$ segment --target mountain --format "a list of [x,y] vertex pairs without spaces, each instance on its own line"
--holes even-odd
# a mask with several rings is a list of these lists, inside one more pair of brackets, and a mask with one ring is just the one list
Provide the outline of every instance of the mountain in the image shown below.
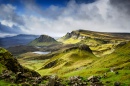
[[75,31],[70,32],[72,33],[68,33],[64,36],[58,39],[58,41],[63,43],[65,44],[69,44],[82,43],[87,44],[91,49],[96,56],[102,56],[112,53],[117,45],[123,42],[128,42],[130,39],[130,33],[113,33],[101,32],[97,32],[85,30],[77,30]]
[[47,35],[42,35],[38,38],[37,38],[29,43],[28,45],[35,46],[47,46],[55,44],[59,43],[55,40],[55,39]]
[[6,48],[18,45],[26,45],[27,44],[36,38],[40,36],[36,35],[29,35],[21,34],[19,35],[10,37],[0,38],[0,47],[5,47]]

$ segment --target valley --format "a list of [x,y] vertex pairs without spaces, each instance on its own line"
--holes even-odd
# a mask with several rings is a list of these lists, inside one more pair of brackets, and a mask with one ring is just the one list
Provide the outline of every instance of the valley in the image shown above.
[[[49,83],[59,83],[59,84],[55,86],[91,86],[123,86],[129,86],[130,84],[130,33],[119,33],[97,32],[92,31],[84,30],[79,29],[81,30],[76,30],[66,34],[66,35],[58,39],[57,40],[51,37],[46,35],[42,35],[29,42],[25,45],[19,45],[11,47],[8,47],[7,50],[12,53],[22,67],[26,67],[30,70],[37,71],[35,72],[39,74],[40,75],[35,77],[39,77],[44,77],[43,78],[40,83],[35,83],[41,85],[50,86]],[[2,64],[1,69],[5,69],[12,70],[7,68],[2,67],[6,64],[1,61],[0,62]],[[3,49],[1,49],[0,51],[0,55],[2,58]],[[42,53],[47,52],[44,54],[39,54],[41,52]],[[38,51],[39,53],[33,53]],[[25,82],[20,83],[21,82],[17,83],[21,84]],[[56,78],[51,78],[54,76]],[[27,82],[28,84],[32,82]],[[115,84],[119,84],[120,85],[115,85]],[[2,74],[2,70],[0,72]],[[2,81],[0,80],[0,82],[4,82]],[[79,85],[80,81],[81,85]],[[74,85],[77,83],[78,85]],[[49,78],[44,78],[47,77]],[[90,80],[92,79],[93,81]]]

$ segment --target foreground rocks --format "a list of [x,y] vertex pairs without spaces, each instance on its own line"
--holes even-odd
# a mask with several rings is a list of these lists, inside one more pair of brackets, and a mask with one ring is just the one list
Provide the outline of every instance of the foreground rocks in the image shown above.
[[69,80],[69,85],[72,86],[86,86],[87,84],[88,83],[84,80],[83,79],[82,77],[78,76],[72,76],[74,77],[70,77]]
[[96,76],[90,76],[88,79],[89,83],[90,81],[90,86],[103,86],[102,82],[100,82],[100,77]]

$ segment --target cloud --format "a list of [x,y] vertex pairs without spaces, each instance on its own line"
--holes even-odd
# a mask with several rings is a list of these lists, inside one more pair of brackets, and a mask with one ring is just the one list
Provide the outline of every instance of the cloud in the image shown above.
[[0,19],[3,20],[9,20],[7,21],[12,22],[19,25],[24,25],[24,21],[23,21],[22,17],[15,12],[16,8],[17,7],[10,5],[12,4],[1,4],[0,7],[1,8],[0,15]]
[[[95,31],[108,32],[130,32],[130,25],[129,20],[130,22],[129,11],[130,13],[129,6],[129,0],[96,0],[95,2],[91,3],[78,3],[74,0],[70,0],[67,4],[67,5],[63,7],[52,5],[51,6],[47,8],[43,8],[38,5],[37,4],[34,0],[25,0],[21,3],[23,3],[25,7],[25,13],[22,15],[18,15],[15,11],[16,7],[9,5],[5,6],[7,7],[11,10],[8,11],[8,9],[5,13],[9,14],[11,17],[15,15],[16,16],[19,18],[13,19],[8,18],[8,15],[4,16],[7,18],[1,17],[7,21],[8,19],[8,25],[6,22],[7,27],[8,26],[12,26],[14,25],[19,27],[18,29],[28,34],[47,34],[54,37],[58,36],[62,36],[68,32],[73,31],[71,30],[83,29]],[[3,20],[2,24],[6,23],[5,22]],[[10,20],[12,21],[10,22],[9,22]],[[83,1],[85,0],[81,0]]]
[[2,37],[7,35],[22,34],[23,32],[20,27],[21,27],[25,24],[24,23],[22,16],[19,15],[15,12],[16,8],[16,7],[10,4],[0,4],[1,11],[0,12],[0,35],[1,33],[0,37]]
[[124,11],[125,13],[130,15],[130,0],[110,0],[111,5],[114,7],[115,7],[120,11]]
[[0,23],[0,33],[13,34],[18,34],[22,33],[22,32],[19,27],[14,25],[11,27],[4,25]]

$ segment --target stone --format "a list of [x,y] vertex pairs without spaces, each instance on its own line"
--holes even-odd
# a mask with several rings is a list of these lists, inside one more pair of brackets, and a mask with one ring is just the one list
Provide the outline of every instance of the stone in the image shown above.
[[116,82],[115,81],[114,86],[120,86],[121,83],[120,82]]
[[90,76],[88,79],[88,81],[93,82],[91,83],[98,82],[99,82],[99,77],[95,76]]

